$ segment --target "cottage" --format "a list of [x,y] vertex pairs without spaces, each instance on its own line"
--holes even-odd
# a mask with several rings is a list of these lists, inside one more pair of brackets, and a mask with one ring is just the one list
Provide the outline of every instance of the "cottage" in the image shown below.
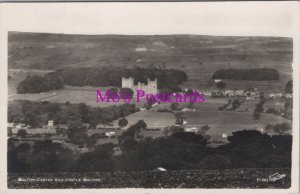
[[227,134],[222,134],[222,138],[227,138],[228,137]]
[[49,126],[47,127],[53,127],[54,125],[54,121],[53,120],[49,120],[47,125]]
[[104,134],[108,137],[114,137],[116,134],[116,132],[107,132]]
[[243,90],[236,90],[235,93],[236,96],[245,96],[245,91]]
[[280,98],[284,95],[282,93],[278,93],[277,92],[276,97]]
[[140,111],[143,111],[141,112],[148,110],[144,107],[140,107]]
[[255,98],[250,96],[246,97],[246,100],[255,100]]
[[292,94],[285,94],[285,97],[288,98],[293,98]]
[[219,97],[223,96],[223,92],[220,90],[213,90],[212,92],[212,96],[215,97]]
[[225,96],[235,96],[235,94],[233,90],[225,90],[224,93]]
[[184,112],[186,112],[193,111],[189,108],[183,108],[182,111]]
[[258,93],[254,92],[250,92],[250,97],[254,97],[254,98],[258,97]]
[[190,128],[185,128],[184,131],[187,132],[195,132],[199,129],[196,127],[188,127]]
[[270,93],[269,96],[271,98],[275,98],[276,96],[276,94],[272,93]]
[[207,91],[203,92],[204,96],[212,96],[212,92],[210,91]]

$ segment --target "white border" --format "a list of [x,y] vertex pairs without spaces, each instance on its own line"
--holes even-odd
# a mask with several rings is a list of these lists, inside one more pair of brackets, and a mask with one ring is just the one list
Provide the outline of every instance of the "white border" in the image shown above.
[[[299,39],[300,29],[299,25],[300,19],[300,6],[299,2],[245,2],[245,6],[249,5],[260,6],[263,4],[267,5],[268,3],[277,5],[278,6],[295,6],[292,10],[293,20],[293,32],[291,32],[293,37],[294,53],[293,71],[294,95],[293,126],[293,142],[292,165],[292,186],[288,189],[206,189],[62,189],[44,189],[40,190],[36,189],[7,189],[7,169],[6,162],[7,144],[6,146],[7,134],[6,130],[7,122],[7,31],[13,30],[11,20],[8,16],[7,9],[7,4],[4,3],[0,4],[0,70],[1,74],[0,79],[1,86],[0,95],[1,99],[0,104],[0,126],[2,127],[0,135],[1,135],[0,142],[1,149],[0,172],[0,193],[10,194],[11,193],[32,193],[30,194],[39,193],[70,193],[74,194],[81,193],[147,193],[178,193],[176,192],[185,193],[218,193],[222,192],[229,193],[268,193],[272,194],[283,193],[298,193],[299,189],[299,74],[299,65],[300,37]],[[32,6],[32,10],[34,13],[36,8],[46,9],[50,4],[50,8],[54,3],[40,3],[38,6],[37,3],[25,3]],[[203,2],[193,3],[174,2],[171,4],[180,4],[180,9],[185,9],[189,5],[201,4]],[[233,7],[237,4],[241,4],[241,2],[214,2],[213,4],[219,4]],[[119,6],[126,6],[134,4],[142,4],[140,3],[106,3],[106,5]],[[85,3],[73,3],[71,5],[77,4],[83,9],[87,7]],[[64,7],[68,7],[69,3],[57,3]],[[13,5],[15,6],[22,7],[23,3],[18,3]],[[93,3],[94,5],[101,6],[101,3]],[[153,3],[157,6],[164,3]],[[29,21],[22,21],[25,25]],[[18,15],[18,11],[12,14]],[[207,10],[207,12],[214,11],[212,10]],[[48,18],[44,18],[45,21]]]

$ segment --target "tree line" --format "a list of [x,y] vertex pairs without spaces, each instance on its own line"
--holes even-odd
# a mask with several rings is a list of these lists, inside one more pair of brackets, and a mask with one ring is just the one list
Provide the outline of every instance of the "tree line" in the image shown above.
[[42,77],[40,76],[29,76],[19,83],[17,87],[17,93],[22,93],[20,94],[27,93],[37,93],[46,92],[52,90],[59,90],[64,88],[64,81],[63,77],[59,76],[58,77],[55,73],[51,72]]
[[265,68],[242,69],[237,69],[231,68],[233,69],[226,69],[218,70],[212,75],[212,79],[222,79],[241,80],[259,81],[278,80],[279,80],[280,76],[278,71],[277,69]]
[[167,88],[175,92],[180,90],[179,85],[188,80],[188,78],[185,72],[178,70],[168,69],[146,69],[140,68],[132,69],[128,69],[120,67],[116,67],[110,66],[111,67],[90,68],[62,69],[49,73],[42,77],[38,76],[28,77],[24,80],[20,82],[17,88],[18,93],[36,93],[48,91],[56,89],[62,89],[64,84],[72,86],[84,86],[105,87],[112,86],[117,87],[121,87],[122,77],[133,77],[136,85],[138,81],[146,84],[149,77],[151,80],[158,79],[158,89]]

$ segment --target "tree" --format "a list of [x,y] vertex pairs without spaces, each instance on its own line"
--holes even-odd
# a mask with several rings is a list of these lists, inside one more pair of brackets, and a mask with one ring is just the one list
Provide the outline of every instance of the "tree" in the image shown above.
[[256,111],[255,112],[254,110],[253,115],[254,120],[258,120],[260,116],[260,113]]
[[75,172],[94,172],[107,171],[111,171],[114,169],[114,165],[113,156],[114,151],[113,149],[114,147],[112,143],[105,143],[107,144],[97,145],[96,147],[92,152],[88,152],[81,155],[79,159],[75,162]]
[[178,110],[179,106],[179,103],[175,102],[173,102],[170,106],[171,110],[174,111]]
[[227,137],[229,143],[218,148],[220,150],[220,154],[223,154],[229,158],[232,164],[232,167],[237,168],[242,168],[265,167],[267,166],[263,166],[262,158],[275,152],[275,148],[271,136],[262,133],[256,130],[243,130],[241,131],[232,132],[232,136]]
[[23,173],[25,173],[30,172],[31,168],[30,167],[30,163],[29,157],[31,149],[31,148],[30,144],[26,143],[22,143],[15,147],[15,144],[11,138],[9,138],[8,141],[7,163],[7,168],[8,172]]
[[119,139],[119,142],[123,142],[124,138],[127,137],[134,139],[136,139],[139,135],[141,131],[141,129],[143,129],[147,128],[147,124],[142,120],[139,120],[137,123],[131,126],[125,131],[122,134]]
[[120,92],[120,97],[123,99],[130,98],[130,100],[133,96],[134,92],[132,89],[128,88],[121,88],[119,94]]
[[271,132],[273,130],[274,126],[270,124],[267,124],[265,127],[265,131],[267,132]]
[[206,133],[210,128],[208,125],[205,125],[201,127],[196,133],[198,135],[200,135],[204,137]]
[[185,93],[188,94],[193,95],[194,93],[194,91],[193,90],[189,88]]
[[108,88],[109,95],[107,96],[111,99],[113,99],[114,97],[114,99],[117,97],[118,93],[118,88],[110,88],[109,90]]
[[89,112],[89,107],[84,103],[80,103],[78,109],[79,107],[79,111],[81,119],[83,123],[88,123],[89,121],[89,115],[90,117]]
[[[87,133],[83,132],[78,132],[74,133],[70,138],[70,141],[74,144],[83,146],[85,144],[93,144],[93,139],[90,139]],[[94,143],[96,143],[95,141]]]
[[18,129],[17,135],[23,138],[26,138],[27,134],[27,131],[24,129],[20,129],[19,131]]
[[203,158],[198,165],[199,168],[204,169],[224,169],[229,168],[231,167],[231,163],[230,159],[223,155],[213,154],[214,155],[209,155]]
[[167,88],[164,88],[159,90],[160,98],[161,101],[167,101],[168,100],[168,96],[173,92],[171,90]]
[[277,134],[281,135],[285,135],[288,134],[291,129],[291,126],[287,123],[280,123],[282,124],[278,124],[274,126],[273,131]]
[[176,121],[175,119],[175,124],[178,125],[182,126],[183,124],[184,118],[182,112],[177,112],[176,114],[175,112],[175,117]]
[[86,133],[86,127],[84,127],[80,121],[73,121],[68,124],[68,137],[72,143],[80,145],[82,145],[86,143],[88,143],[88,135]]
[[52,142],[51,140],[45,140],[43,141],[36,141],[33,146],[33,151],[31,155],[30,156],[31,170],[34,172],[65,172],[69,170],[73,165],[73,163],[75,159],[72,150],[69,149],[63,146],[59,143]]
[[285,92],[291,94],[293,93],[293,81],[291,80],[287,82],[285,88]]
[[226,87],[226,83],[222,81],[218,82],[217,81],[217,85],[216,83],[218,89],[224,89]]
[[122,128],[126,126],[127,126],[128,122],[128,120],[127,119],[123,117],[124,118],[121,118],[118,122],[118,126],[120,126]]
[[164,128],[163,133],[165,136],[173,135],[174,134],[184,132],[184,129],[183,128],[179,126],[176,126],[172,125],[174,126]]
[[147,128],[147,124],[143,121],[145,120],[140,120],[135,124],[141,129],[146,129]]

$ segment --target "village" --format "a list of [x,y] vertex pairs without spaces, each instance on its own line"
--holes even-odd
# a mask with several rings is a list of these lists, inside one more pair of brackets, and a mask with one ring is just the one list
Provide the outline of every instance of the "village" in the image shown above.
[[[140,105],[137,107],[136,112],[124,118],[126,125],[120,125],[121,118],[106,124],[99,124],[94,127],[87,123],[83,123],[87,130],[86,132],[91,139],[97,144],[113,143],[116,149],[116,154],[119,154],[118,137],[132,125],[139,120],[145,122],[146,126],[136,137],[137,140],[148,138],[155,138],[165,136],[167,132],[172,126],[181,127],[187,132],[197,133],[210,136],[210,146],[217,146],[227,143],[227,138],[234,130],[251,129],[254,127],[261,132],[266,132],[265,127],[269,124],[275,124],[264,121],[258,122],[251,116],[255,106],[260,100],[263,97],[268,100],[267,107],[283,111],[284,101],[292,99],[292,94],[280,92],[276,93],[270,93],[265,96],[256,87],[250,90],[232,89],[226,89],[221,87],[225,85],[223,80],[213,80],[217,88],[210,90],[198,91],[204,95],[204,102],[200,104],[196,103],[173,103],[155,102],[147,105],[144,96]],[[48,120],[44,126],[36,128],[22,123],[8,123],[8,136],[17,138],[21,141],[33,141],[45,139],[51,139],[55,142],[61,143],[77,152],[88,152],[92,147],[88,146],[84,143],[76,146],[69,141],[68,136],[68,124],[55,124],[53,120]],[[148,80],[148,84],[140,83],[134,85],[134,78],[122,78],[122,88],[129,88],[133,91],[142,90],[156,94],[160,93],[157,86],[157,79],[153,81]],[[227,115],[235,115],[238,117],[244,112],[247,121],[238,122],[235,126],[226,124],[225,119]],[[174,94],[188,94],[194,92],[192,88],[185,88],[180,92]],[[212,121],[205,120],[206,114],[216,114],[217,118],[208,119]],[[276,124],[286,120],[282,118],[280,118]],[[218,126],[218,115],[221,122]],[[57,93],[50,92],[50,96]],[[281,112],[278,116],[284,116]],[[199,118],[196,121],[192,118]],[[175,116],[179,114],[180,112],[181,116]]]

